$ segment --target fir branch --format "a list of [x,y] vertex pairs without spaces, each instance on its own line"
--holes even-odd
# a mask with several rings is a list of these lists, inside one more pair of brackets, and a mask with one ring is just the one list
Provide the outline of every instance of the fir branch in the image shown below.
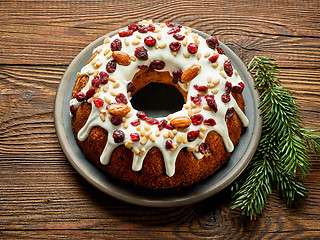
[[271,192],[271,187],[274,182],[281,197],[286,199],[287,205],[294,205],[302,197],[308,197],[308,191],[298,177],[299,175],[303,178],[308,174],[311,166],[309,162],[310,155],[307,150],[312,151],[317,155],[320,148],[320,135],[315,131],[304,128],[302,117],[291,91],[284,89],[281,84],[281,80],[275,75],[279,74],[278,65],[274,59],[270,59],[263,57],[254,57],[249,64],[248,68],[253,74],[255,81],[255,86],[260,92],[260,102],[259,107],[263,119],[262,136],[257,150],[248,167],[231,188],[232,192],[233,205],[230,209],[241,208],[241,215],[251,216],[250,218],[262,213],[264,206],[267,202],[267,197]]

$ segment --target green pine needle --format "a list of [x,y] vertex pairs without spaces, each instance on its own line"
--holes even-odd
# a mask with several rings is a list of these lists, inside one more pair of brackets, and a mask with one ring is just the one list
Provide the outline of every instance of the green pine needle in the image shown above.
[[233,203],[231,209],[240,208],[241,215],[250,217],[251,219],[262,213],[273,185],[275,185],[281,197],[286,199],[287,205],[295,205],[301,197],[308,197],[308,191],[298,177],[304,178],[309,172],[311,165],[309,162],[310,156],[309,151],[313,151],[317,155],[320,148],[320,136],[316,131],[307,129],[304,126],[300,111],[298,110],[299,105],[294,102],[296,98],[292,96],[292,92],[282,87],[281,80],[275,75],[279,74],[278,65],[275,60],[264,57],[254,57],[249,64],[248,69],[253,75],[255,82],[255,86],[260,92],[260,102],[259,107],[263,120],[262,134],[259,145],[255,154],[249,165],[242,175],[236,181],[231,188]]

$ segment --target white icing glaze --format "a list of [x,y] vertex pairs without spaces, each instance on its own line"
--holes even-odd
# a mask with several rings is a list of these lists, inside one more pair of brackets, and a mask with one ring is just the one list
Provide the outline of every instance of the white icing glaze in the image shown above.
[[[127,142],[131,142],[129,145],[140,153],[134,153],[132,168],[135,172],[141,170],[146,153],[154,146],[159,148],[163,154],[167,176],[173,176],[175,172],[175,163],[177,156],[181,149],[185,147],[194,149],[203,142],[210,131],[215,131],[222,137],[226,150],[230,152],[233,151],[234,147],[228,135],[228,131],[225,119],[226,112],[229,108],[233,108],[241,120],[244,126],[248,127],[248,120],[230,93],[231,100],[227,103],[221,102],[221,97],[225,92],[225,81],[231,82],[233,86],[241,82],[240,76],[234,74],[226,79],[219,74],[220,70],[224,72],[223,67],[221,67],[228,58],[224,55],[220,55],[217,61],[218,66],[213,68],[210,61],[204,57],[205,53],[209,52],[211,56],[218,53],[207,46],[205,39],[193,33],[185,34],[189,30],[183,27],[179,33],[185,36],[188,40],[188,44],[194,41],[194,36],[196,36],[200,42],[197,53],[201,53],[201,58],[197,60],[197,54],[190,54],[189,58],[184,58],[183,53],[187,53],[187,46],[182,45],[176,56],[173,55],[169,47],[169,43],[178,41],[172,35],[166,33],[171,29],[166,26],[160,29],[158,24],[153,24],[160,32],[162,36],[160,40],[156,39],[158,34],[154,32],[140,33],[141,39],[136,38],[137,30],[132,36],[126,37],[119,37],[118,34],[110,38],[110,43],[105,44],[96,48],[93,52],[99,52],[93,61],[100,60],[102,63],[100,67],[95,69],[91,62],[82,68],[81,74],[90,76],[88,83],[81,91],[85,93],[90,87],[91,81],[94,77],[94,74],[89,75],[88,72],[101,71],[105,71],[106,65],[112,58],[107,59],[108,54],[104,55],[105,50],[110,48],[110,44],[116,38],[121,40],[122,44],[122,50],[133,57],[136,47],[143,46],[148,50],[148,60],[144,61],[137,59],[128,66],[124,66],[117,64],[116,72],[108,74],[120,84],[116,89],[112,87],[116,84],[109,80],[108,84],[109,88],[107,92],[103,92],[103,86],[95,91],[100,93],[99,98],[104,99],[105,96],[109,97],[112,103],[116,102],[115,97],[110,94],[111,89],[117,94],[122,92],[128,99],[132,98],[127,94],[127,85],[132,79],[134,75],[138,70],[139,65],[148,65],[154,60],[163,60],[166,65],[162,71],[168,71],[171,73],[180,70],[184,71],[189,67],[193,65],[201,65],[201,69],[199,73],[192,81],[187,84],[179,83],[180,87],[188,92],[186,105],[190,106],[191,102],[190,97],[200,94],[192,85],[207,86],[207,78],[209,76],[220,81],[214,88],[220,90],[215,94],[215,100],[218,106],[218,110],[216,113],[203,109],[207,105],[206,101],[202,96],[202,102],[195,109],[201,108],[201,113],[205,119],[213,118],[216,122],[216,126],[205,126],[208,131],[202,131],[203,137],[199,137],[193,142],[182,143],[177,143],[177,135],[187,135],[187,132],[199,130],[203,124],[196,126],[192,124],[186,129],[177,129],[178,133],[171,138],[172,142],[178,146],[173,150],[166,150],[166,140],[171,139],[163,137],[164,134],[168,134],[169,130],[165,129],[161,130],[161,134],[158,138],[154,135],[158,129],[158,125],[149,125],[150,129],[147,133],[151,133],[156,139],[153,143],[149,138],[146,144],[142,144],[138,141],[132,143],[130,133],[140,133],[130,122],[137,120],[136,114],[138,110],[134,109],[129,101],[127,105],[131,108],[131,117],[124,118],[129,127],[124,128],[122,123],[118,126],[113,125],[108,118],[110,114],[106,112],[106,120],[102,121],[100,117],[100,110],[105,108],[109,104],[105,102],[101,108],[97,108],[92,101],[92,111],[85,125],[78,133],[78,139],[83,142],[87,137],[90,131],[93,126],[100,126],[108,131],[108,141],[100,158],[101,164],[108,164],[111,156],[115,148]],[[157,41],[158,46],[164,43],[168,44],[163,49],[145,46],[144,38],[149,35],[154,37]],[[115,129],[121,129],[125,134],[125,140],[120,143],[115,143],[112,134]],[[188,116],[188,110],[184,108],[179,111],[172,114],[172,117],[184,116]],[[81,104],[75,99],[71,99],[70,104],[76,108]],[[204,156],[198,151],[193,150],[194,156],[199,159]],[[132,40],[141,40],[138,45],[131,44]],[[141,121],[141,129],[148,125],[145,121]],[[130,43],[128,46],[124,43],[125,38]],[[157,118],[158,122],[167,117]],[[212,94],[209,88],[207,94]]]

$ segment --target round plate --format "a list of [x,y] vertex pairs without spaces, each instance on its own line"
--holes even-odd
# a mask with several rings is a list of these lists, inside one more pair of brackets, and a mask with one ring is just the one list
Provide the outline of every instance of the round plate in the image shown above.
[[[221,42],[220,46],[225,52],[225,53],[232,61],[234,68],[237,69],[246,86],[243,92],[246,105],[245,113],[250,122],[248,127],[241,136],[239,143],[232,154],[229,160],[214,174],[208,178],[189,187],[171,190],[153,190],[143,189],[120,183],[106,175],[87,160],[78,146],[73,134],[69,112],[69,103],[74,85],[77,77],[76,75],[86,63],[92,54],[93,49],[102,44],[105,36],[103,36],[93,42],[80,52],[78,56],[73,60],[67,69],[59,85],[56,96],[54,117],[56,130],[59,142],[66,156],[75,169],[88,181],[103,192],[123,201],[138,205],[154,207],[175,207],[194,203],[205,199],[217,193],[226,187],[236,179],[246,167],[254,154],[259,143],[262,126],[262,122],[258,108],[259,94],[254,88],[254,81],[251,76],[246,67],[234,52]],[[192,30],[206,39],[209,35],[194,29]],[[107,35],[110,36],[117,34],[118,30]]]

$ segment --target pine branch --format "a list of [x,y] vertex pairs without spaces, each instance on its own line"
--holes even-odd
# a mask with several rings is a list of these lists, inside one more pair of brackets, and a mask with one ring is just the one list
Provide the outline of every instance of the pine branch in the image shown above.
[[259,107],[263,119],[262,136],[257,150],[248,167],[231,188],[232,192],[233,205],[230,209],[241,208],[241,214],[251,218],[262,213],[264,206],[267,202],[267,197],[271,192],[271,187],[274,182],[281,197],[286,199],[287,205],[294,205],[302,197],[308,197],[308,191],[298,177],[300,175],[303,179],[308,174],[311,166],[309,162],[310,155],[307,150],[312,151],[317,155],[320,148],[320,135],[315,131],[304,128],[302,117],[291,91],[282,88],[281,81],[275,74],[279,74],[278,66],[274,59],[270,59],[263,57],[254,57],[249,64],[248,68],[253,74],[255,81],[255,86],[260,92],[260,102]]

